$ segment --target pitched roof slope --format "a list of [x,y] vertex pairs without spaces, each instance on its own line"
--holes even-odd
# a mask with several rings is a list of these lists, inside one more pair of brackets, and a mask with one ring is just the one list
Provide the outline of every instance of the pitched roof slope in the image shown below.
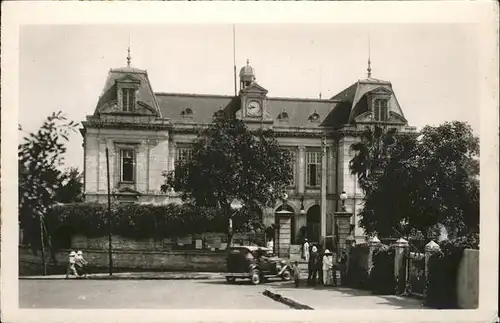
[[[168,118],[172,121],[182,122],[191,121],[195,123],[208,123],[212,121],[213,114],[217,111],[233,104],[237,105],[238,110],[240,103],[240,98],[233,96],[171,93],[156,93],[157,100],[164,118]],[[335,106],[336,102],[329,100],[302,99],[290,98],[271,98],[267,98],[268,110],[271,118],[276,121],[280,113],[285,112],[288,114],[288,120],[283,122],[283,125],[299,127],[317,127],[321,125],[321,122]],[[320,122],[314,123],[308,121],[309,117],[316,112],[320,117]],[[184,118],[182,114],[188,108],[192,109],[193,113],[192,117],[189,119]]]

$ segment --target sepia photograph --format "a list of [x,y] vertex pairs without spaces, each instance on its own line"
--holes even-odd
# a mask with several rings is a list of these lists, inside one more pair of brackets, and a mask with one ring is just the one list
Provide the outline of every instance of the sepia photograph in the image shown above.
[[[116,22],[19,24],[17,32],[17,105],[2,108],[2,132],[6,123],[17,126],[17,175],[4,167],[8,157],[2,152],[2,205],[10,203],[9,219],[17,229],[8,250],[18,255],[8,259],[2,242],[2,265],[15,259],[18,310],[97,310],[124,310],[250,310],[237,318],[255,321],[254,310],[274,310],[278,313],[349,310],[394,312],[408,319],[414,309],[426,314],[480,309],[481,290],[480,260],[486,247],[496,251],[499,242],[484,240],[485,223],[498,211],[496,203],[486,218],[481,186],[483,177],[483,146],[482,106],[491,106],[492,98],[483,101],[484,53],[483,24],[467,22],[294,22],[232,20],[216,22]],[[3,182],[7,175],[19,192],[6,201]],[[16,141],[2,133],[2,150]],[[489,171],[499,161],[490,155]],[[6,121],[7,111],[18,108]]]

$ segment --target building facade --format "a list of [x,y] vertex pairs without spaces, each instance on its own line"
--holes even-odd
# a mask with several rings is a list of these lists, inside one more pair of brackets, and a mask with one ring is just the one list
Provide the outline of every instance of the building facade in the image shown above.
[[176,192],[162,193],[160,188],[164,180],[161,173],[173,170],[176,160],[190,158],[192,143],[201,127],[205,127],[211,123],[214,113],[221,109],[245,121],[249,128],[266,127],[274,130],[282,147],[291,151],[293,155],[293,179],[288,188],[288,196],[285,203],[278,200],[274,208],[261,210],[264,223],[268,225],[276,222],[276,212],[284,209],[291,212],[291,223],[290,238],[292,245],[298,236],[301,227],[305,226],[309,240],[319,241],[322,236],[332,236],[334,230],[333,213],[340,209],[339,195],[344,190],[347,194],[346,206],[354,215],[351,219],[354,234],[357,240],[364,240],[363,230],[357,226],[357,215],[362,205],[363,194],[349,170],[349,162],[353,156],[350,146],[367,126],[380,125],[396,128],[400,131],[413,131],[414,127],[409,127],[390,82],[372,78],[369,69],[368,78],[359,80],[329,99],[310,99],[270,97],[265,87],[257,83],[254,70],[248,62],[240,71],[240,90],[237,96],[189,94],[154,92],[146,71],[130,67],[130,60],[126,67],[109,70],[106,82],[93,114],[86,117],[82,129],[84,156],[84,191],[86,201],[106,203],[107,199],[107,153],[109,162],[110,185],[114,200],[144,203],[162,203],[181,202]]

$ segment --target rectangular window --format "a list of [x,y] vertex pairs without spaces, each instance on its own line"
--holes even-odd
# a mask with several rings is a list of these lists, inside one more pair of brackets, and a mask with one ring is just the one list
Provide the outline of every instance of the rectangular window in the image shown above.
[[178,148],[176,154],[176,161],[187,161],[191,159],[192,153],[192,148],[188,148],[184,147],[182,148]]
[[387,100],[385,99],[377,99],[375,100],[374,101],[374,116],[376,121],[386,121],[388,112],[387,105]]
[[307,152],[307,162],[306,167],[307,169],[306,186],[311,187],[319,187],[321,182],[321,152]]
[[121,152],[121,181],[124,182],[134,182],[135,180],[135,150],[131,149],[122,149]]
[[292,174],[292,178],[289,184],[290,187],[295,187],[296,183],[296,151],[290,150],[289,151],[291,157],[291,161]]
[[135,98],[135,91],[134,89],[126,88],[127,89],[122,89],[122,99],[123,111],[127,112],[131,112],[134,110]]

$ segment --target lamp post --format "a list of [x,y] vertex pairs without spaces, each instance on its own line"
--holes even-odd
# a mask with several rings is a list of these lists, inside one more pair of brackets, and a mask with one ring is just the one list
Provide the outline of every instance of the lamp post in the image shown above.
[[301,215],[305,215],[306,214],[304,206],[304,197],[302,194],[301,198],[301,202],[300,213]]
[[231,201],[230,207],[233,211],[229,218],[228,229],[228,247],[230,247],[232,246],[233,236],[233,226],[232,219],[235,213],[239,211],[242,207],[243,206],[241,201],[237,199],[233,199],[232,203]]

